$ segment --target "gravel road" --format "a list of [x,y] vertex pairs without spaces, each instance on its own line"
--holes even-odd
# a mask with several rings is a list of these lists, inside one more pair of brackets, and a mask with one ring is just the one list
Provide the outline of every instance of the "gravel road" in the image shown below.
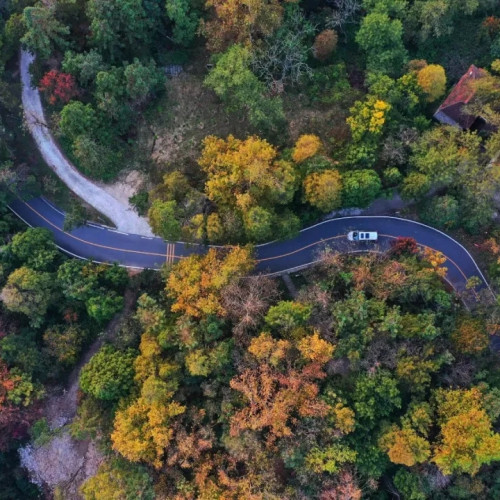
[[20,64],[22,87],[22,100],[26,122],[32,136],[35,141],[42,156],[47,164],[66,185],[80,198],[110,219],[120,231],[147,236],[152,236],[152,231],[146,219],[139,216],[129,204],[124,204],[82,175],[77,170],[65,157],[54,139],[46,122],[38,89],[32,87],[29,67],[35,56],[26,51],[21,50]]

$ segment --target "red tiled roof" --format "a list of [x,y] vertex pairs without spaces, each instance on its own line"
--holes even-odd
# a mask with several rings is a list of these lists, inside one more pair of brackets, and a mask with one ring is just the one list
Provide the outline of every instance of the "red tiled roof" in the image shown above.
[[484,69],[478,68],[472,64],[467,71],[453,88],[448,96],[438,109],[434,115],[439,121],[450,122],[442,116],[446,115],[451,121],[465,129],[470,127],[477,117],[468,115],[462,112],[463,106],[469,103],[476,92],[470,83],[485,76],[487,73]]

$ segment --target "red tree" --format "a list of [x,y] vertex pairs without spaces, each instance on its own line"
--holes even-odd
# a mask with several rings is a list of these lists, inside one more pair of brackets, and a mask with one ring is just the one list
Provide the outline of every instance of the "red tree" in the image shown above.
[[15,388],[18,377],[12,377],[5,363],[0,360],[0,451],[4,451],[9,447],[9,442],[13,439],[19,439],[25,436],[30,425],[38,416],[38,408],[33,406],[26,408],[21,408],[10,403],[7,398],[8,392]]
[[417,243],[415,239],[410,237],[397,237],[396,239],[391,241],[391,253],[394,255],[400,255],[404,254],[409,255],[413,255],[418,252],[418,248]]
[[496,36],[500,31],[500,18],[493,16],[489,16],[483,21],[482,25],[487,31],[489,35],[492,39],[496,37]]
[[74,77],[70,74],[60,72],[56,70],[50,70],[41,78],[39,89],[47,94],[49,102],[53,105],[57,103],[57,102],[66,103],[74,97],[78,95],[78,91]]

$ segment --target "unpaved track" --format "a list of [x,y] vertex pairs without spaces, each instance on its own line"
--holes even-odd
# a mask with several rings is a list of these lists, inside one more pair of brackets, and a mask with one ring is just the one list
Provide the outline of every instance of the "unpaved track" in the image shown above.
[[129,204],[124,204],[82,175],[78,171],[65,157],[54,139],[46,122],[38,88],[32,88],[29,66],[34,59],[32,54],[22,49],[20,59],[20,66],[22,86],[22,101],[27,125],[45,162],[66,185],[79,197],[113,222],[120,231],[147,236],[152,236],[152,231],[146,219],[139,216]]

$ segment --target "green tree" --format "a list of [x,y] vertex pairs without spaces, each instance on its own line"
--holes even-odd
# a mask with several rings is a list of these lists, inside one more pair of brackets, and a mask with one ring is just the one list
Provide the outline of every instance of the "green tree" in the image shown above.
[[421,476],[406,469],[400,468],[397,471],[394,477],[394,484],[405,500],[426,500],[428,497],[424,489],[423,481]]
[[481,140],[477,134],[469,132],[464,132],[454,127],[448,126],[441,126],[432,129],[424,133],[412,146],[411,164],[421,173],[429,176],[433,182],[448,185],[457,179],[457,174],[470,172],[470,162],[477,162]]
[[421,215],[423,221],[438,228],[451,229],[455,228],[459,222],[459,213],[460,209],[458,201],[452,196],[446,195],[439,197],[435,197],[423,208]]
[[165,75],[160,69],[156,67],[156,63],[152,60],[147,64],[142,64],[136,57],[133,63],[125,66],[124,73],[125,87],[127,96],[135,107],[143,105],[152,96],[161,89],[165,82]]
[[424,197],[428,192],[431,187],[431,180],[428,175],[416,172],[412,172],[404,179],[402,187],[401,194],[403,198],[408,200],[415,199],[420,199]]
[[148,212],[149,221],[154,232],[158,235],[167,240],[176,240],[180,239],[182,226],[178,216],[180,216],[176,201],[168,201],[164,202],[159,200],[154,200]]
[[343,181],[342,204],[346,207],[366,207],[379,196],[381,189],[381,181],[378,175],[374,170],[356,170],[345,172],[343,176]]
[[56,11],[55,4],[50,7],[39,6],[31,7],[26,7],[23,12],[23,19],[26,29],[25,35],[21,38],[21,42],[26,45],[29,50],[38,54],[43,60],[47,60],[51,55],[55,47],[63,48],[67,45],[64,36],[69,34],[70,30],[69,26],[64,26],[56,17]]
[[7,283],[2,291],[1,296],[5,306],[11,311],[25,314],[30,319],[30,324],[34,327],[38,327],[44,322],[46,313],[53,300],[53,281],[52,276],[48,273],[33,270],[26,267],[20,267],[11,273],[7,279]]
[[14,235],[10,247],[13,254],[19,263],[35,270],[40,271],[48,271],[53,270],[59,259],[60,255],[54,242],[52,233],[46,229],[42,228],[30,228],[25,231]]
[[68,366],[74,365],[78,359],[82,347],[89,334],[77,325],[57,325],[47,329],[44,333],[43,338],[48,354],[54,357],[62,364]]
[[250,69],[252,54],[248,48],[238,45],[233,45],[224,53],[217,57],[215,66],[205,80],[205,85],[211,88],[223,101],[229,111],[238,111],[242,109],[246,109],[251,123],[257,128],[269,131],[277,130],[284,121],[284,117],[281,100],[277,97],[273,98],[266,97],[266,90],[264,85]]
[[0,355],[1,359],[10,366],[18,369],[22,372],[36,379],[45,379],[48,371],[47,358],[41,355],[39,346],[36,340],[36,331],[24,329],[20,332],[7,335],[0,340]]
[[96,272],[93,272],[92,265],[85,261],[76,259],[72,259],[64,262],[57,270],[57,281],[65,298],[81,301],[85,301],[95,294],[98,289],[98,276]]
[[79,101],[72,101],[65,105],[60,114],[59,128],[62,134],[72,141],[74,141],[80,136],[92,136],[96,133],[98,126],[98,119],[96,111],[91,104],[84,104]]
[[62,68],[64,72],[74,75],[81,86],[86,87],[94,81],[98,73],[107,69],[102,57],[100,53],[95,49],[91,49],[90,51],[82,53],[76,53],[72,51],[66,51],[64,57],[62,64]]
[[187,355],[185,360],[186,366],[190,374],[194,376],[202,376],[206,377],[212,373],[219,372],[225,368],[227,368],[231,361],[232,345],[232,340],[219,342],[217,346],[211,349],[197,349],[190,351]]
[[311,316],[312,311],[311,306],[299,302],[289,301],[282,301],[274,306],[270,307],[265,319],[266,324],[282,332],[285,336],[292,332],[297,328],[304,327]]
[[25,33],[26,29],[22,13],[12,13],[5,23],[3,31],[3,44],[0,57],[3,62],[7,61],[15,55],[19,51],[20,40]]
[[[85,135],[80,135],[75,140],[72,146],[72,152],[82,172],[92,178],[108,181],[114,179],[117,173],[123,166],[124,150],[122,144],[116,141],[108,146],[103,144],[93,137]],[[101,127],[99,131],[104,130]],[[122,123],[123,126],[127,124]]]
[[369,71],[375,72],[379,72],[391,75],[398,74],[405,63],[407,59],[407,52],[402,42],[403,27],[401,21],[397,19],[392,19],[385,13],[373,12],[364,17],[359,30],[356,35],[356,41],[359,45],[367,54],[367,67]]
[[345,445],[336,443],[323,448],[314,448],[307,454],[305,459],[306,467],[314,472],[319,473],[326,472],[330,474],[337,474],[344,464],[355,462],[357,455],[356,451],[352,450]]
[[424,41],[430,38],[440,38],[452,34],[454,29],[454,21],[459,17],[469,16],[475,12],[479,5],[479,0],[416,0],[411,7],[409,14],[409,21],[416,26],[416,35],[420,41]]
[[123,68],[113,67],[106,71],[100,71],[96,77],[96,89],[94,93],[99,109],[105,112],[115,123],[117,128],[116,132],[125,132],[131,125],[132,112],[126,101],[127,99],[127,91]]
[[118,458],[114,458],[104,462],[99,468],[96,474],[87,480],[80,488],[80,492],[85,500],[154,500],[155,496],[153,488],[153,481],[147,470],[144,466],[131,463],[125,460]]
[[170,0],[165,3],[167,17],[174,23],[172,38],[175,43],[184,46],[190,45],[196,35],[199,24],[199,13],[193,8],[193,4],[188,0]]
[[117,60],[124,56],[141,52],[148,48],[157,27],[157,23],[161,18],[161,14],[157,17],[150,16],[145,7],[145,3],[140,0],[89,0],[87,7],[87,15],[90,21],[91,41],[101,53],[112,61]]
[[405,12],[408,7],[408,0],[363,0],[362,3],[364,9],[368,12],[375,12],[386,13],[392,17],[400,18],[404,17]]
[[90,360],[84,367],[81,372],[80,379],[80,388],[86,393],[90,394],[96,398],[108,401],[116,401],[128,395],[134,384],[134,370],[133,365],[136,354],[134,350],[121,351],[115,350],[111,345],[105,345]]
[[273,213],[259,206],[250,208],[244,218],[245,231],[249,239],[252,241],[260,242],[268,240],[272,237],[272,225],[274,217]]
[[387,370],[379,369],[374,373],[361,373],[357,378],[354,390],[352,397],[357,418],[364,423],[367,428],[373,428],[381,418],[390,416],[392,412],[400,408],[402,403],[399,390],[396,381]]
[[88,315],[99,323],[103,324],[108,321],[118,312],[123,308],[124,302],[123,297],[119,296],[113,291],[109,291],[105,289],[102,289],[91,297],[86,302],[86,307]]

